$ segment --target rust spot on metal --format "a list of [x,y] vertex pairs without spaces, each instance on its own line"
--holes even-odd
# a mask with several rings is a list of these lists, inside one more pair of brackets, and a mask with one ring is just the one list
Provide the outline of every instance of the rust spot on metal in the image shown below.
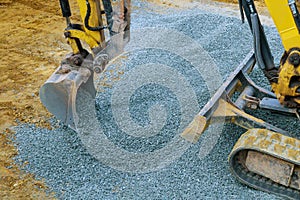
[[72,70],[70,69],[63,68],[59,70],[55,73],[58,74],[66,74],[70,72]]
[[288,149],[288,157],[292,158],[296,160],[297,160],[297,158],[299,155],[300,154],[299,151],[291,149]]
[[281,141],[281,135],[279,134],[274,134],[270,136],[270,139],[273,140],[277,141]]
[[285,147],[278,144],[275,144],[274,147],[274,151],[279,154],[282,154],[284,152],[285,148]]
[[261,141],[261,143],[259,145],[259,147],[263,149],[267,149],[271,144],[271,142],[267,140],[265,140]]
[[284,143],[294,146],[296,145],[296,141],[292,138],[286,138],[284,142]]
[[257,137],[262,138],[264,138],[268,136],[268,130],[266,129],[258,129],[257,132]]
[[244,144],[247,145],[245,146],[251,145],[256,141],[256,137],[252,136],[251,136],[249,137],[248,137]]

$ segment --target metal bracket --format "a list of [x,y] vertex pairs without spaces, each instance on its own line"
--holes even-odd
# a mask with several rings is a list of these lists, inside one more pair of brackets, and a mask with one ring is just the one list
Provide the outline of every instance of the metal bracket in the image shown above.
[[[257,105],[260,101],[256,98],[252,97],[252,94],[258,94],[263,97],[276,98],[275,94],[267,90],[256,85],[251,79],[248,75],[252,70],[255,64],[255,59],[253,51],[251,51],[244,60],[228,78],[209,101],[203,108],[195,117],[194,119],[184,131],[181,135],[182,137],[191,142],[196,143],[201,135],[205,130],[209,124],[213,123],[217,123],[221,121],[221,119],[226,122],[234,123],[246,129],[257,128],[265,128],[273,131],[282,133],[286,133],[285,131],[266,122],[261,119],[257,118],[246,113],[243,109],[247,104],[247,100],[253,100]],[[231,96],[238,90],[243,91],[240,95],[236,103],[231,100]]]

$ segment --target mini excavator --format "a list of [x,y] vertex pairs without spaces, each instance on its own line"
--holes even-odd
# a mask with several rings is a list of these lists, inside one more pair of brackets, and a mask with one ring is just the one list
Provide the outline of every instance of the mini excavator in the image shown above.
[[[183,132],[181,136],[188,141],[196,143],[209,125],[224,120],[229,123],[233,123],[248,130],[238,140],[229,156],[229,164],[232,174],[240,181],[246,185],[290,199],[300,199],[300,140],[286,135],[286,131],[251,115],[248,111],[264,110],[279,113],[283,116],[292,115],[299,119],[300,99],[300,15],[295,0],[265,0],[266,5],[279,33],[284,48],[282,57],[279,66],[276,66],[261,22],[253,0],[239,0],[242,21],[247,20],[253,36],[254,48],[231,74]],[[130,40],[130,0],[111,1],[107,0],[77,0],[83,24],[73,24],[70,20],[71,13],[68,0],[60,0],[62,14],[66,19],[67,25],[64,34],[73,51],[62,60],[61,64],[40,89],[40,99],[47,109],[68,126],[76,131],[78,120],[76,112],[76,94],[80,87],[95,96],[96,92],[93,79],[94,73],[102,73],[105,67],[117,54],[113,50],[103,51],[111,42],[109,38],[114,35],[121,35],[121,44],[111,45],[121,49]],[[259,67],[271,86],[271,91],[257,85],[249,76],[255,65]],[[82,47],[85,42],[88,46],[88,50]],[[237,92],[239,97],[232,98]],[[109,34],[105,34],[104,30],[108,30]]]

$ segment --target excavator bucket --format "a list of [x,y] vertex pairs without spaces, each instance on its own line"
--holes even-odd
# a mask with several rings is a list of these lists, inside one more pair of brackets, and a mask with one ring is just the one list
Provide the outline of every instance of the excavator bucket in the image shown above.
[[130,35],[130,31],[126,31],[115,35],[111,37],[109,42],[104,49],[99,52],[92,59],[89,55],[84,61],[80,67],[74,67],[69,64],[63,62],[43,85],[40,89],[40,99],[44,106],[62,122],[77,132],[78,116],[76,110],[76,99],[78,91],[81,90],[87,91],[95,99],[96,91],[94,84],[94,74],[103,72],[107,64],[112,60],[121,54],[124,50],[125,45],[129,42]]
[[[94,84],[94,72],[99,73],[103,72],[106,65],[110,60],[122,53],[124,39],[128,41],[130,25],[130,0],[119,0],[115,1],[107,0],[102,0],[103,7],[100,6],[100,1],[78,0],[79,5],[83,22],[83,25],[76,24],[72,24],[70,20],[71,12],[68,0],[59,0],[64,18],[66,16],[67,26],[65,30],[65,35],[69,43],[73,50],[73,53],[68,54],[61,64],[46,82],[40,87],[40,97],[41,101],[46,108],[62,122],[77,132],[78,116],[76,110],[76,98],[79,91],[86,91],[94,98],[96,94],[96,90]],[[82,47],[82,41],[88,44],[92,52],[89,52]],[[105,27],[110,34],[110,38],[106,38],[104,31]],[[98,11],[104,9],[106,20]],[[86,13],[88,9],[90,13]],[[103,22],[107,22],[106,26]]]
[[96,93],[93,80],[93,71],[86,68],[79,68],[79,70],[69,70],[65,71],[61,65],[51,76],[44,84],[40,89],[40,97],[41,101],[46,108],[60,120],[71,128],[76,131],[78,119],[76,112],[76,100],[77,92],[81,89],[88,91],[94,98]]

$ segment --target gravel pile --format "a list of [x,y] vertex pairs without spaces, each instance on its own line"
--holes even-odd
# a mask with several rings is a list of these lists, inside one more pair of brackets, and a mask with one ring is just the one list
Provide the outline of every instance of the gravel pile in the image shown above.
[[[79,127],[80,133],[78,134],[66,127],[59,125],[53,119],[53,125],[58,127],[50,131],[26,124],[16,127],[16,141],[19,154],[16,158],[17,163],[30,162],[23,168],[44,180],[56,194],[59,199],[278,199],[275,196],[249,188],[239,183],[229,172],[227,157],[236,141],[245,130],[233,125],[213,126],[207,131],[196,145],[191,145],[178,136],[197,112],[203,107],[215,89],[208,84],[214,82],[218,85],[230,74],[252,48],[252,39],[247,24],[242,24],[238,18],[233,18],[207,13],[199,9],[183,10],[168,9],[162,14],[151,11],[147,3],[136,1],[132,17],[132,30],[140,30],[146,27],[159,30],[173,30],[178,36],[177,44],[170,36],[168,42],[161,41],[163,45],[156,48],[150,40],[149,34],[145,34],[144,40],[149,39],[146,47],[130,51],[131,45],[141,41],[133,34],[127,53],[108,68],[99,78],[98,93],[96,99],[96,112],[94,112],[94,102],[85,94],[79,93],[78,101],[84,102],[78,110],[80,117]],[[277,61],[280,56],[279,38],[274,28],[265,27]],[[185,37],[185,41],[195,41],[199,46],[187,44],[184,56],[179,52],[181,37]],[[255,70],[252,76],[263,85],[267,84],[259,70]],[[287,123],[298,123],[293,119],[282,119],[275,123],[284,127]],[[166,40],[158,30],[157,34],[151,35],[155,40]],[[187,47],[197,50],[202,50],[203,54],[191,54]],[[202,60],[202,68],[197,70],[198,61],[192,62],[187,59]],[[276,117],[268,117],[268,121],[274,121]],[[206,52],[210,55],[209,59],[205,58]],[[288,130],[297,130],[295,126]],[[208,65],[212,60],[215,64]]]

